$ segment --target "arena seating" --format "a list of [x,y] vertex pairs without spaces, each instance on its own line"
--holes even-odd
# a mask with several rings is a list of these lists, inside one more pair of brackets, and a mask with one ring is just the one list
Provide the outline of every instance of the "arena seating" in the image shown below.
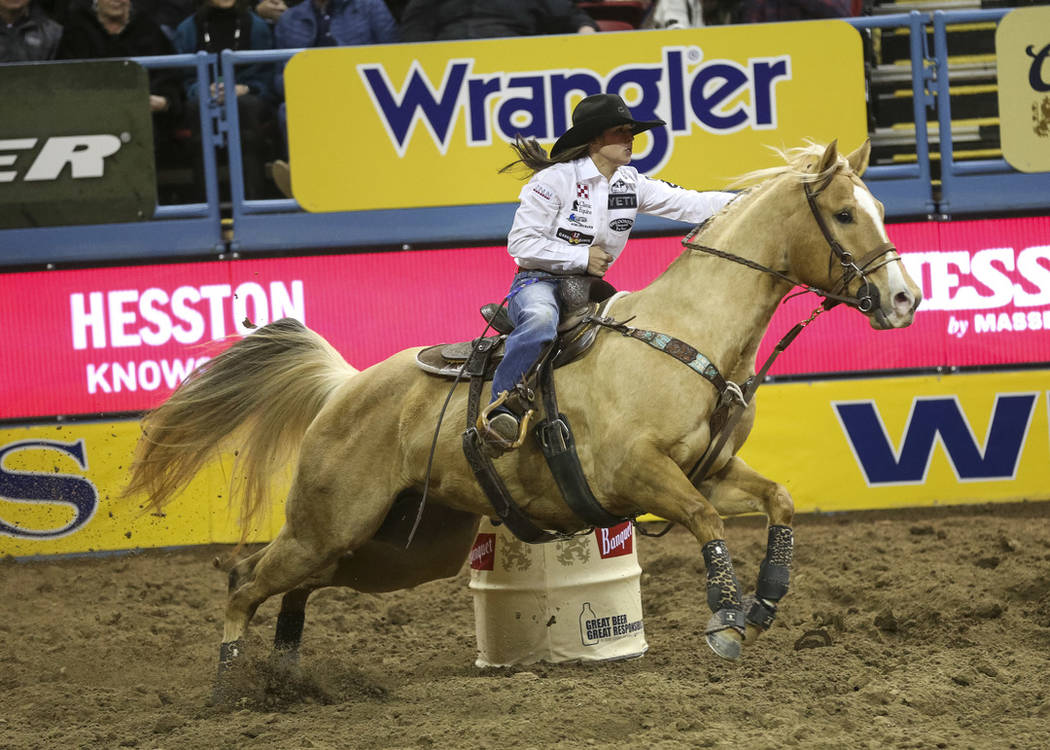
[[601,31],[616,31],[636,29],[641,27],[653,4],[652,0],[602,0],[580,2],[576,4],[587,12],[597,22]]
[[[995,45],[996,21],[988,21],[947,25],[948,70],[951,116],[951,137],[954,160],[1002,159],[999,131]],[[915,126],[912,102],[909,30],[901,29],[872,29],[869,81],[874,164],[914,163],[917,157],[915,150]],[[874,16],[916,11],[931,14],[936,11],[959,11],[1014,7],[1022,3],[993,0],[882,0],[870,9]],[[935,192],[940,185],[938,151],[941,139],[935,110],[928,109],[929,136]],[[933,28],[928,24],[925,42],[926,58],[932,58],[934,49]]]
[[[994,44],[995,26],[1008,9],[978,8],[978,0],[879,1],[866,16],[847,19],[866,39],[869,104],[869,129],[874,145],[872,167],[866,178],[886,205],[889,218],[900,221],[926,216],[956,217],[1021,212],[1044,213],[1050,173],[1020,173],[1003,160],[999,137]],[[395,218],[385,211],[333,212],[320,217],[303,212],[295,201],[275,195],[265,200],[244,200],[243,182],[225,166],[221,140],[228,127],[236,128],[236,109],[229,113],[214,111],[205,160],[218,179],[208,181],[209,193],[204,203],[187,197],[191,162],[198,154],[179,133],[156,160],[160,179],[159,207],[152,221],[142,223],[0,229],[0,267],[9,268],[38,262],[40,246],[48,248],[48,261],[111,261],[137,257],[145,245],[157,256],[175,258],[218,252],[263,252],[290,247],[354,247],[389,242],[392,223],[397,226],[397,245],[421,241],[456,242],[503,234],[513,204],[401,211]],[[266,53],[234,52],[224,56],[221,73],[233,78],[233,65],[262,61],[283,64],[294,50],[276,50]],[[174,56],[170,59],[138,58],[145,67],[196,67],[200,80],[207,80],[216,59]],[[623,12],[630,5],[636,24],[644,21],[640,11],[652,8],[648,0],[607,0],[590,4]],[[607,30],[630,21],[600,17]],[[440,211],[442,235],[434,237],[434,212]],[[219,180],[230,182],[230,193],[218,189]],[[946,70],[949,75],[934,79],[934,69]],[[915,110],[927,115],[916,122]]]

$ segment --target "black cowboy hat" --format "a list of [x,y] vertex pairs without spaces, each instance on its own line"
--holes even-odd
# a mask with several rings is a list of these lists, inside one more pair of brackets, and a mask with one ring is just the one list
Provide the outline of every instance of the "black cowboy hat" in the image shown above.
[[597,94],[585,98],[574,108],[572,115],[573,125],[555,143],[550,154],[552,158],[566,150],[586,143],[610,128],[622,125],[631,125],[635,134],[666,124],[663,120],[643,121],[635,120],[621,97],[615,94]]

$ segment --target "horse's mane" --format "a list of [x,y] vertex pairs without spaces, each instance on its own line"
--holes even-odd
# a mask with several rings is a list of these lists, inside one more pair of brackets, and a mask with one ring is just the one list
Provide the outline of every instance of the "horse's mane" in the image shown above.
[[812,183],[821,181],[842,170],[850,168],[847,159],[840,154],[836,162],[830,167],[819,172],[815,171],[826,150],[826,145],[806,138],[806,145],[790,148],[766,147],[783,160],[783,164],[771,167],[758,169],[739,175],[728,184],[728,188],[741,188],[738,199],[730,202],[717,214],[704,222],[696,236],[698,238],[703,236],[717,220],[733,215],[745,202],[742,198],[770,185],[774,178],[784,175],[790,175],[804,183]]
[[813,171],[825,152],[826,145],[807,139],[806,145],[785,149],[772,146],[766,147],[786,162],[781,165],[754,170],[738,176],[730,183],[729,187],[753,187],[772,178],[785,174],[792,174],[805,183],[819,182],[842,169],[848,167],[848,163],[844,157],[840,155],[836,163],[827,169],[820,172]]

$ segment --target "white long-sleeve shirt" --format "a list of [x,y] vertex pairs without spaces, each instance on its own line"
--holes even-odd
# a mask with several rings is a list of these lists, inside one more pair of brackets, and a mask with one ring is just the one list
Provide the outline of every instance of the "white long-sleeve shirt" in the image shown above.
[[649,178],[630,166],[620,166],[609,181],[601,174],[588,155],[577,160],[548,167],[535,174],[520,192],[520,202],[508,240],[508,251],[521,268],[563,274],[581,274],[586,272],[590,245],[598,245],[615,259],[623,250],[638,212],[698,224],[720,211],[736,194],[725,192],[701,192],[685,189],[666,182]]

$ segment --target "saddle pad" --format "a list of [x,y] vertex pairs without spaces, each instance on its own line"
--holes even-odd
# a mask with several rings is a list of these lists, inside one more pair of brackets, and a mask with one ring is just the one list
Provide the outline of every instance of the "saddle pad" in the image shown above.
[[[428,347],[417,353],[416,362],[421,369],[428,373],[448,378],[454,378],[458,376],[464,364],[473,350],[474,342],[468,341],[449,344],[441,344]],[[493,367],[503,358],[503,336],[486,337],[494,347],[490,362]]]

